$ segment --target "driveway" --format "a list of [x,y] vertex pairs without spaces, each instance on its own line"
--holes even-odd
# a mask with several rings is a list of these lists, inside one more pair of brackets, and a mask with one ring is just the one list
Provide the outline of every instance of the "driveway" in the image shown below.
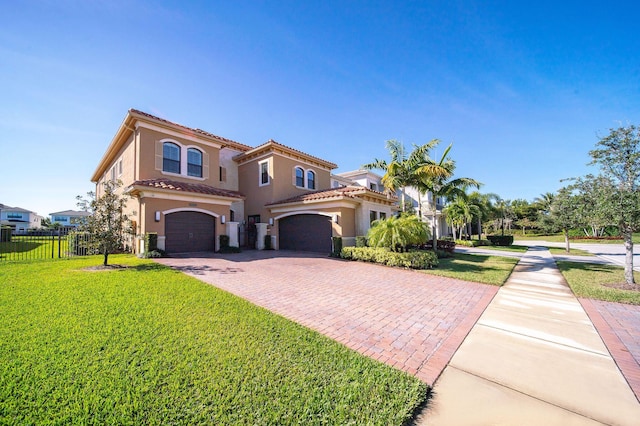
[[237,254],[210,254],[158,259],[159,263],[165,264],[319,332],[365,355],[412,374],[429,384],[433,384],[498,290],[499,287],[428,275],[424,273],[357,262],[345,261],[308,253],[281,251],[247,251]]

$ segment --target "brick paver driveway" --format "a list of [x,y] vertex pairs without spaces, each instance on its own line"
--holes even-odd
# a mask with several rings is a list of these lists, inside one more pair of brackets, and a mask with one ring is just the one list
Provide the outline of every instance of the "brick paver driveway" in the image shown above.
[[326,335],[363,354],[403,370],[430,384],[435,381],[497,291],[498,287],[433,276],[422,273],[357,262],[349,262],[312,254],[281,251],[246,251],[239,254],[223,255],[189,256],[157,260],[163,264],[168,265]]

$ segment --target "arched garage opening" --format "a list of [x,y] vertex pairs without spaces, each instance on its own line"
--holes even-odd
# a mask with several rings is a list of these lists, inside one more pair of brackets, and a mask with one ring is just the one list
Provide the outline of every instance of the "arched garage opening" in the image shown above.
[[165,248],[168,253],[215,251],[215,217],[204,213],[192,211],[181,211],[165,215]]
[[315,214],[299,214],[281,218],[278,225],[279,233],[279,249],[284,250],[307,251],[312,252],[327,253],[331,253],[332,244],[331,240],[332,234],[332,229],[331,218],[327,216]]

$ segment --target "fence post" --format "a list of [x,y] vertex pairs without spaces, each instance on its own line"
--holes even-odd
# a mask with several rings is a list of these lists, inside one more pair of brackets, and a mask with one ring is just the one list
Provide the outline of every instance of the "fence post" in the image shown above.
[[61,231],[62,230],[58,229],[58,259],[62,258],[61,257]]
[[55,250],[54,252],[55,246],[55,235],[52,231],[51,233],[51,258],[53,259],[56,257],[54,256]]

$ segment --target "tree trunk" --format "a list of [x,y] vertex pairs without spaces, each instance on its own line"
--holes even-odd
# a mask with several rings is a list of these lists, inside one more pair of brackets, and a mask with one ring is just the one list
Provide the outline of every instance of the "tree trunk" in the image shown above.
[[633,266],[633,250],[632,231],[629,229],[624,229],[622,233],[624,238],[625,254],[625,261],[624,274],[626,283],[631,284],[635,284]]
[[424,220],[423,219],[422,216],[422,209],[421,194],[419,190],[418,191],[418,212],[420,221]]
[[570,253],[570,246],[568,229],[564,229],[563,232],[565,240],[565,249],[567,253]]
[[479,241],[481,240],[482,230],[481,219],[482,218],[478,217],[478,239]]
[[453,225],[452,226],[453,238],[455,242],[456,239],[456,227],[457,226]]
[[405,187],[403,187],[401,191],[401,195],[402,211],[403,213],[406,212],[405,197]]
[[434,253],[437,249],[437,235],[436,228],[437,224],[436,217],[437,208],[434,202],[432,223],[433,223],[432,229],[433,233],[432,234],[432,239]]

